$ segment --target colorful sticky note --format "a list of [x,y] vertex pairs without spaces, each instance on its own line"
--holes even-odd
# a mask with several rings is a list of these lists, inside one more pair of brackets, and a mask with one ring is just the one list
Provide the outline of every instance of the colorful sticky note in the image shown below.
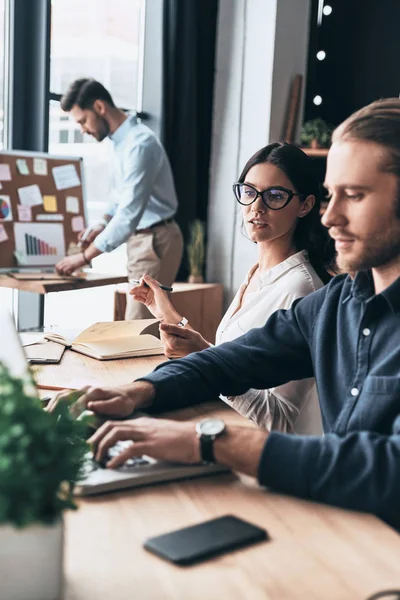
[[10,181],[11,179],[11,173],[9,164],[0,164],[0,181]]
[[32,221],[32,211],[30,206],[26,206],[18,204],[17,206],[18,216],[19,221],[27,222]]
[[16,161],[16,165],[18,170],[21,175],[30,175],[30,173],[28,165],[26,161],[26,159],[17,159]]
[[0,195],[0,221],[12,221],[12,211],[11,207],[10,196],[2,195]]
[[77,197],[73,196],[67,196],[66,199],[66,212],[71,213],[79,214],[79,201]]
[[43,198],[44,210],[47,212],[57,212],[57,200],[56,196],[52,195],[44,195]]
[[5,228],[1,223],[0,226],[0,242],[4,242],[8,240],[9,239]]
[[14,253],[14,255],[17,261],[18,265],[25,265],[27,264],[27,260],[26,255],[23,251],[19,250],[15,250]]
[[82,216],[76,216],[78,217],[73,217],[71,221],[72,231],[74,232],[78,232],[82,231],[85,227],[84,223],[83,218]]
[[48,174],[47,165],[47,160],[42,158],[34,158],[33,161],[33,170],[36,175],[41,175],[45,176]]

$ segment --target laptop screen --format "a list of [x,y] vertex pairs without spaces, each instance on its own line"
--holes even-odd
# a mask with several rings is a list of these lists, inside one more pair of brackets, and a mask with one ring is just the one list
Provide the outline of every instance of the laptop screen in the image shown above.
[[14,377],[25,377],[29,374],[27,361],[17,332],[11,314],[7,311],[2,310],[0,313],[0,361],[4,363]]

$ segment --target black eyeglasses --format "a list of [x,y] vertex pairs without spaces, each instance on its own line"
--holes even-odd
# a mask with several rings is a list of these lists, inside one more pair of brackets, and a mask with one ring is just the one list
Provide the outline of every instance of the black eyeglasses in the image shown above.
[[289,189],[279,186],[270,187],[261,192],[256,189],[252,185],[238,182],[233,184],[233,190],[237,201],[241,204],[247,206],[255,202],[258,197],[260,196],[265,206],[272,210],[280,210],[287,206],[294,196],[304,197],[304,195],[296,193]]

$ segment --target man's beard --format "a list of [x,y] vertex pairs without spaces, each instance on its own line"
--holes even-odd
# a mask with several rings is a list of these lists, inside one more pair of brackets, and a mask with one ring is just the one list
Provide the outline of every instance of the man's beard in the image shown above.
[[102,141],[109,135],[110,129],[108,122],[103,117],[97,116],[98,126],[98,128],[95,136],[97,141],[100,142]]
[[400,256],[400,226],[397,231],[393,231],[385,235],[375,236],[374,240],[368,240],[368,245],[358,257],[347,257],[338,253],[336,261],[339,268],[342,272],[346,272],[353,273],[357,271],[367,270],[381,267]]

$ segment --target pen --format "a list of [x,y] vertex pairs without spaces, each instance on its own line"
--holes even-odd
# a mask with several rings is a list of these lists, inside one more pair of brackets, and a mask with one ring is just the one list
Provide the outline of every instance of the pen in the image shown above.
[[36,385],[37,389],[42,390],[61,391],[67,390],[71,390],[73,391],[77,389],[75,388],[54,386],[45,384],[37,383]]
[[81,246],[82,248],[83,242],[85,242],[89,234],[92,230],[92,228],[90,225],[84,232],[82,236],[77,245],[79,249]]
[[[173,290],[173,288],[171,287],[159,284],[159,288],[165,291],[172,292]],[[140,284],[140,280],[132,279],[128,281],[130,282],[128,283],[135,284]],[[146,287],[150,287],[145,283],[144,284]]]

